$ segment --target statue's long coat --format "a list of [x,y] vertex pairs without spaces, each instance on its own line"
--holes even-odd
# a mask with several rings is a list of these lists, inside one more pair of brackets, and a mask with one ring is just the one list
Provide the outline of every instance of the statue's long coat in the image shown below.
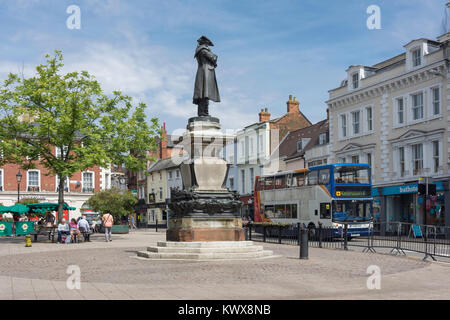
[[198,68],[196,76],[193,100],[194,105],[199,103],[199,99],[207,98],[212,101],[216,102],[220,102],[220,98],[215,74],[215,68],[217,65],[217,57],[206,45],[202,44],[197,46],[195,56],[197,60],[198,64]]

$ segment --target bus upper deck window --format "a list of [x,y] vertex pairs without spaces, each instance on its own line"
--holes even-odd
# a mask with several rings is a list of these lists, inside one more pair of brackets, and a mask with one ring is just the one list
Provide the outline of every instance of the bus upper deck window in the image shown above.
[[319,171],[319,184],[329,184],[330,170],[328,169],[323,169]]
[[313,171],[309,172],[307,177],[308,181],[308,185],[316,185],[318,182],[318,171]]

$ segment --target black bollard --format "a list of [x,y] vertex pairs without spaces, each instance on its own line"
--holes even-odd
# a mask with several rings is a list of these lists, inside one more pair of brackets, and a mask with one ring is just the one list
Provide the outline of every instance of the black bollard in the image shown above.
[[301,236],[300,245],[300,259],[308,259],[308,229],[303,225],[302,224],[300,231],[300,238]]
[[319,236],[318,234],[319,240],[319,248],[322,248],[322,224],[319,220],[318,224],[319,226],[318,230]]
[[344,250],[348,250],[348,245],[347,247],[348,239],[348,223],[345,223],[344,228]]
[[155,231],[158,232],[158,221],[156,218]]

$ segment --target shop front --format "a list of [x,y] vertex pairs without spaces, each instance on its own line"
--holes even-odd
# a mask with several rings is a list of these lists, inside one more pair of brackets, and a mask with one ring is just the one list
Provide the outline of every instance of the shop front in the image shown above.
[[146,227],[147,223],[147,208],[148,206],[144,199],[139,199],[136,205],[135,205],[136,225],[138,228],[142,227]]
[[[433,182],[436,186],[436,195],[428,195],[428,197],[418,194],[419,189],[417,184],[413,184],[379,187],[372,188],[372,196],[374,197],[373,214],[376,221],[399,222],[418,224],[439,225],[443,226],[446,225],[445,212],[445,196],[444,183],[441,181]],[[450,221],[446,221],[448,225]]]
[[241,216],[243,220],[252,221],[254,221],[254,214],[253,199],[252,195],[248,195],[244,196],[241,196],[240,199],[242,202],[241,212]]
[[159,227],[160,226],[167,224],[167,214],[168,210],[166,202],[156,202],[148,205],[149,210],[148,213],[149,218],[148,219],[148,223],[149,227],[154,227],[157,223]]

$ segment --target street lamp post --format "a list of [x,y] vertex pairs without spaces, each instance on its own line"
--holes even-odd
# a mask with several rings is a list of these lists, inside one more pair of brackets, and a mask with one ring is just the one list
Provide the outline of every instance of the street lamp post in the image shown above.
[[20,184],[22,177],[22,173],[21,175],[20,169],[19,171],[16,175],[16,179],[18,184],[18,204],[20,200]]

